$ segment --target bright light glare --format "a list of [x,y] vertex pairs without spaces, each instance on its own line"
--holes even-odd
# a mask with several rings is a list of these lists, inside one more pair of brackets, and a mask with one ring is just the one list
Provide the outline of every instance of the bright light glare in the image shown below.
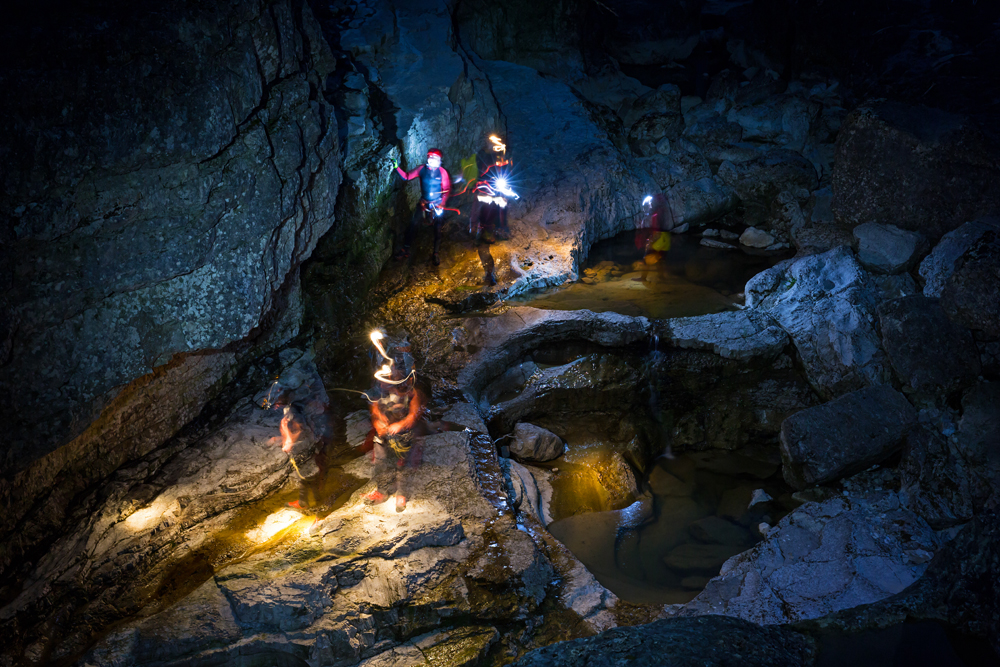
[[261,544],[268,541],[278,533],[302,518],[302,514],[290,508],[284,508],[266,517],[263,524],[247,532],[246,538],[255,544]]
[[160,522],[165,509],[163,501],[158,499],[149,506],[136,511],[124,520],[125,526],[135,533],[140,533],[153,528]]
[[376,343],[384,337],[381,331],[375,330],[371,332],[370,337],[373,343]]
[[643,201],[642,204],[644,206],[650,204],[652,200],[652,196],[646,196]]

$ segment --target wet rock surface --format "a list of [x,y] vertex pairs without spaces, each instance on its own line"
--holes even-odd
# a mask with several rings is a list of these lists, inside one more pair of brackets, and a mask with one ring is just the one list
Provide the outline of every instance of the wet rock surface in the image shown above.
[[521,459],[527,461],[549,461],[558,457],[563,453],[565,445],[561,439],[552,432],[537,426],[525,423],[518,423],[514,429],[514,437],[511,446],[511,452]]
[[668,615],[723,614],[762,624],[779,624],[820,617],[835,611],[877,601],[901,591],[919,578],[938,547],[937,536],[923,520],[903,506],[895,494],[886,492],[869,499],[836,498],[820,503],[807,503],[783,518],[759,545],[728,560],[719,575],[690,603],[665,608]]

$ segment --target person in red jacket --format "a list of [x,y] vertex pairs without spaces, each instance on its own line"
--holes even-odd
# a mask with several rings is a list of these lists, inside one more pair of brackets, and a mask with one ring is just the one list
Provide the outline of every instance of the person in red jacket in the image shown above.
[[375,434],[372,456],[375,464],[373,475],[376,489],[364,497],[365,504],[378,504],[384,502],[394,491],[396,495],[396,512],[405,511],[408,493],[405,467],[414,468],[419,465],[422,454],[422,438],[415,438],[415,430],[422,416],[423,400],[413,381],[413,374],[405,377],[397,370],[388,381],[379,383],[379,398],[370,404],[371,421]]
[[435,265],[440,265],[439,253],[444,209],[451,190],[451,179],[447,171],[442,166],[442,152],[433,148],[428,150],[426,163],[411,172],[406,172],[397,166],[396,171],[401,178],[408,181],[420,177],[421,197],[410,223],[406,230],[402,248],[394,255],[398,260],[409,256],[410,248],[415,238],[418,227],[421,222],[432,223],[434,227],[434,240],[432,260]]

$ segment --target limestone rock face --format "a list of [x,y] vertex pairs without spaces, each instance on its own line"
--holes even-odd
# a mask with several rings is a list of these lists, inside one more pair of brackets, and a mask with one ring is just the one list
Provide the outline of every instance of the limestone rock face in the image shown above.
[[727,118],[729,122],[737,124],[742,127],[743,139],[777,144],[798,151],[802,151],[810,132],[811,125],[815,124],[821,110],[821,105],[793,95],[771,96],[760,104],[735,107],[729,111]]
[[802,358],[808,378],[817,392],[828,398],[866,386],[887,383],[890,378],[888,363],[874,324],[877,290],[867,274],[857,263],[849,249],[842,246],[822,254],[780,263],[750,280],[746,287],[746,307],[769,315],[788,333]]
[[834,195],[834,211],[838,218],[853,225],[869,222],[889,223],[937,239],[969,220],[990,212],[1000,206],[1000,173],[993,148],[963,117],[927,107],[911,107],[895,102],[883,102],[855,110],[845,120],[837,139],[837,150],[832,180]]
[[542,462],[553,460],[563,453],[565,444],[560,437],[548,430],[528,423],[520,423],[515,426],[513,440],[511,444],[511,452],[521,460]]
[[853,233],[858,246],[858,260],[866,269],[876,272],[891,274],[909,270],[917,260],[924,245],[922,236],[915,232],[908,232],[893,225],[881,223],[865,223],[854,228]]
[[727,160],[736,163],[752,159],[760,153],[747,143],[743,148],[735,146],[741,142],[743,131],[739,125],[729,121],[717,114],[700,120],[685,128],[683,135],[687,139],[693,142],[700,147],[710,163],[718,165]]
[[718,180],[733,189],[747,210],[747,224],[756,225],[767,218],[773,202],[780,193],[787,191],[794,192],[803,191],[808,192],[818,187],[818,177],[815,169],[810,161],[797,152],[781,148],[775,148],[760,156],[740,163],[724,162],[718,168]]
[[957,390],[972,386],[980,372],[979,352],[969,331],[948,319],[937,300],[915,295],[884,302],[878,308],[883,344],[893,369],[903,385],[904,392],[916,394],[925,400],[937,396],[946,396]]
[[6,128],[0,216],[13,222],[2,252],[5,332],[0,335],[6,350],[0,384],[16,406],[7,422],[5,455],[0,462],[0,502],[11,509],[0,522],[2,536],[33,507],[47,505],[44,525],[60,526],[74,497],[128,461],[142,458],[199,414],[260,349],[280,345],[297,333],[300,310],[298,268],[333,224],[340,177],[337,120],[323,96],[324,81],[336,64],[307,4],[298,0],[234,5],[165,3],[161,12],[144,12],[127,3],[107,3],[101,13],[70,9],[53,25],[32,33],[24,49],[8,43],[16,57],[4,71],[5,82],[20,92],[0,99],[0,118]]
[[988,341],[1000,338],[1000,281],[1000,231],[989,230],[956,261],[955,270],[948,279],[941,293],[941,306],[950,318],[961,325],[978,332]]
[[672,221],[676,228],[685,224],[694,225],[716,219],[735,208],[738,202],[731,189],[720,183],[717,178],[707,177],[697,180],[679,182],[666,191]]
[[[532,651],[514,663],[512,667],[567,667],[583,664],[593,667],[614,667],[629,663],[683,667],[736,664],[758,667],[797,667],[806,663],[810,654],[809,644],[802,635],[786,629],[766,628],[731,618],[707,616],[707,617],[659,620],[647,625],[610,629],[594,637],[564,642]],[[718,637],[726,637],[726,642],[719,642]]]
[[690,603],[666,607],[668,615],[722,614],[765,625],[779,624],[821,617],[832,612],[878,601],[900,592],[919,578],[937,547],[937,536],[922,519],[904,507],[894,493],[883,492],[870,499],[834,498],[821,503],[807,503],[783,518],[755,548],[730,558],[723,566],[721,573]]
[[885,384],[852,392],[824,404],[806,409],[791,416],[782,423],[781,436],[781,449],[784,479],[794,487],[800,489],[834,480],[861,470],[881,461],[898,449],[911,426],[916,422],[916,412],[903,395]]
[[[334,60],[307,5],[289,0],[270,12],[262,2],[233,8],[201,7],[173,22],[150,16],[113,16],[107,29],[91,23],[77,32],[59,33],[59,45],[38,44],[7,75],[20,94],[4,97],[0,112],[15,143],[3,176],[3,217],[15,221],[16,234],[9,255],[16,280],[6,298],[18,321],[10,361],[2,370],[4,387],[18,385],[19,412],[31,422],[18,421],[8,435],[17,470],[81,432],[123,385],[167,363],[173,355],[223,347],[246,337],[277,304],[279,290],[333,222],[333,206],[340,181],[335,121],[319,90]],[[32,74],[50,58],[75,60],[56,80]],[[93,39],[106,40],[121,57],[97,58]],[[222,44],[201,36],[233,30]]]
[[940,297],[945,284],[954,271],[956,261],[989,230],[1000,231],[1000,220],[993,218],[984,218],[967,223],[944,235],[932,251],[920,264],[919,273],[924,281],[924,295],[930,297]]

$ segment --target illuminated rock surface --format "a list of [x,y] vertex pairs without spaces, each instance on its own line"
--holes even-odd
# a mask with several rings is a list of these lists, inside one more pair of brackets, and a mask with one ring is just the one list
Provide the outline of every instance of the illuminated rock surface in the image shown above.
[[[850,3],[860,73],[832,62],[840,82],[799,69],[845,49],[818,55],[841,19],[829,2],[804,15],[802,2],[684,2],[681,12],[656,12],[642,4],[571,4],[363,0],[357,3],[186,4],[167,0],[139,11],[123,3],[86,4],[2,42],[22,65],[3,70],[5,141],[0,210],[11,222],[0,245],[0,382],[13,403],[0,480],[0,624],[3,664],[169,665],[241,663],[384,666],[504,664],[536,647],[670,614],[722,613],[774,623],[817,618],[865,602],[846,625],[858,628],[929,615],[996,640],[992,512],[997,492],[995,241],[977,226],[943,239],[920,272],[952,323],[898,298],[920,289],[905,268],[925,251],[916,247],[897,276],[873,276],[847,247],[858,223],[887,223],[936,237],[995,205],[996,159],[969,98],[948,92],[980,85],[968,68],[997,61],[994,6],[950,4],[957,17],[983,12],[969,32],[919,28],[941,2],[901,17],[877,3]],[[436,427],[462,429],[432,434],[405,512],[362,503],[371,464],[357,452],[368,430],[363,398],[338,392],[331,474],[317,522],[289,508],[295,474],[276,445],[277,418],[248,401],[302,356],[288,341],[311,351],[330,390],[368,388],[364,331],[370,324],[408,330]],[[674,220],[696,241],[706,223],[732,242],[748,224],[802,253],[754,280],[743,311],[707,290],[695,317],[665,320],[590,312],[548,312],[497,303],[529,288],[575,279],[595,241],[633,230],[645,194],[668,193]],[[899,464],[836,481],[866,458],[856,456],[819,488],[747,507],[777,468],[779,433],[835,397],[898,380],[920,410]],[[408,262],[387,262],[417,193],[391,174],[395,159],[413,169],[433,144],[454,174],[492,131],[508,141],[521,199],[511,205],[511,238],[490,244],[499,284],[483,290],[483,268],[467,226],[468,194],[454,198],[439,266],[430,265],[429,230],[422,230]],[[592,642],[601,660],[636,658],[636,647],[678,660],[776,664],[809,662],[808,637],[702,616],[611,633]],[[566,546],[588,545],[609,563],[638,549],[638,529],[666,519],[649,543],[682,572],[678,607],[609,590]],[[496,458],[495,440],[529,420],[571,443],[563,457],[533,467]],[[677,453],[743,476],[713,498],[712,521],[690,496],[699,492],[675,465]],[[844,116],[864,92],[949,109],[893,112],[892,102]],[[971,524],[938,558],[931,581],[898,593],[965,521]],[[767,537],[711,578],[708,563],[745,548],[754,529]],[[660,279],[639,266],[622,283],[641,290]],[[579,644],[546,652],[583,663]],[[866,250],[894,254],[882,240]]]

